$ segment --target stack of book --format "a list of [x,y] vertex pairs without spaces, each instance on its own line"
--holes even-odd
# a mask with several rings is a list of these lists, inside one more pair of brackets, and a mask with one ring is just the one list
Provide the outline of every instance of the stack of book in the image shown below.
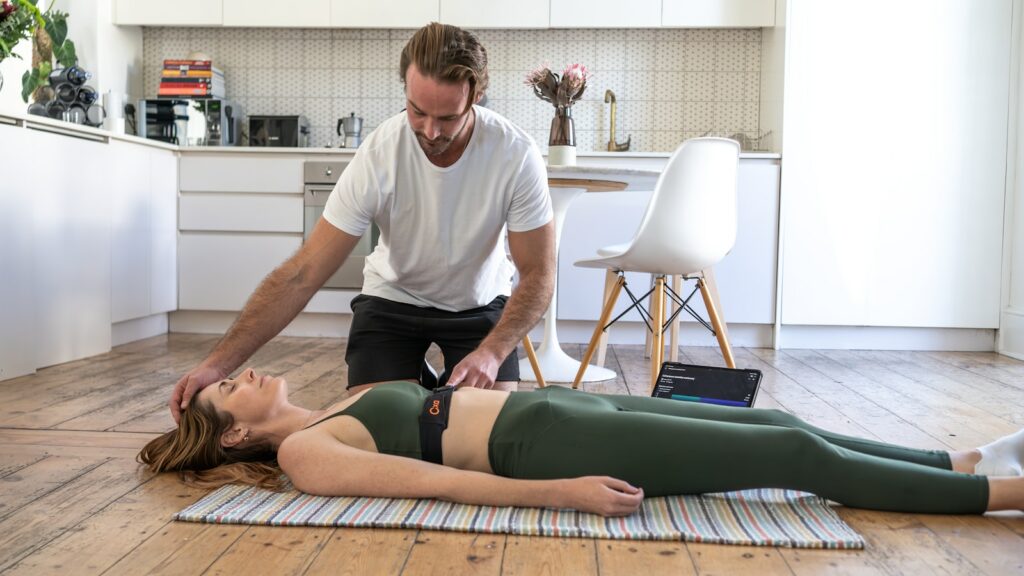
[[224,74],[221,70],[212,66],[211,60],[190,60],[164,59],[162,74],[157,96],[165,97],[224,98],[225,94]]

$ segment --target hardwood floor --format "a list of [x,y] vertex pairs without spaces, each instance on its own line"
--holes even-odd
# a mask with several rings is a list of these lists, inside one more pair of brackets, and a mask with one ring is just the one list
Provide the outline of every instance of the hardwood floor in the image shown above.
[[[133,458],[146,439],[173,426],[165,404],[173,382],[214,344],[215,336],[174,334],[121,346],[107,354],[41,370],[36,374],[0,383],[0,572],[7,574],[428,574],[701,574],[1024,574],[1024,513],[967,517],[880,513],[840,508],[839,513],[869,541],[865,551],[838,551],[486,535],[425,531],[234,526],[170,522],[170,515],[201,497],[204,491],[183,486],[171,474],[155,477],[140,471]],[[736,349],[737,364],[765,372],[758,407],[778,407],[834,431],[921,447],[968,448],[1024,426],[1024,363],[991,353],[961,353]],[[278,338],[262,349],[250,364],[287,377],[296,403],[323,406],[342,398],[345,373],[342,339]],[[612,346],[606,364],[621,375],[616,380],[585,386],[590,391],[646,395],[649,382],[641,346]],[[694,363],[722,365],[716,348],[683,348],[680,358]],[[579,358],[581,345],[566,345],[566,351]]]

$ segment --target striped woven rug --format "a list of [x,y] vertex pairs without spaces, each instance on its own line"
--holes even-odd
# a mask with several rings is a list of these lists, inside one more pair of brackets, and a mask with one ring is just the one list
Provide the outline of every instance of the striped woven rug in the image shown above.
[[435,500],[311,496],[297,491],[275,492],[252,487],[229,485],[216,490],[175,515],[176,520],[213,523],[391,528],[415,528],[483,533],[642,540],[668,540],[728,544],[779,546],[799,548],[860,549],[865,545],[860,535],[842,521],[823,499],[809,494],[783,490],[765,489],[696,496],[647,498],[639,511],[628,517],[610,518],[569,510],[462,505]]

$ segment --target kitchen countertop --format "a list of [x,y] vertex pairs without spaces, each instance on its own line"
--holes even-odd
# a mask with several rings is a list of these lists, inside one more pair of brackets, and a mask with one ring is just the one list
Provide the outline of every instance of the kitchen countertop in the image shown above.
[[[14,125],[100,141],[112,139],[187,153],[262,154],[325,155],[354,154],[356,149],[315,147],[299,148],[267,147],[220,147],[216,146],[184,147],[130,135],[74,124],[39,116],[22,113],[2,112],[0,116],[0,124]],[[611,158],[666,159],[671,156],[671,152],[626,152],[586,151],[578,150],[577,158]],[[781,153],[748,151],[740,154],[741,159],[781,159]],[[571,167],[577,174],[580,167]]]

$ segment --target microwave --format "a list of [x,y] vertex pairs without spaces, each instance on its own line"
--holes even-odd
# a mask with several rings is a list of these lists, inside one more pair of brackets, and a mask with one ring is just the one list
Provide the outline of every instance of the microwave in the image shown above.
[[239,143],[241,118],[245,116],[238,104],[225,99],[145,99],[140,101],[137,110],[136,129],[139,136],[183,146],[233,146]]
[[256,116],[249,116],[248,125],[249,146],[274,147],[308,147],[310,143],[310,126],[307,118],[303,115],[289,116],[277,116],[260,115]]

